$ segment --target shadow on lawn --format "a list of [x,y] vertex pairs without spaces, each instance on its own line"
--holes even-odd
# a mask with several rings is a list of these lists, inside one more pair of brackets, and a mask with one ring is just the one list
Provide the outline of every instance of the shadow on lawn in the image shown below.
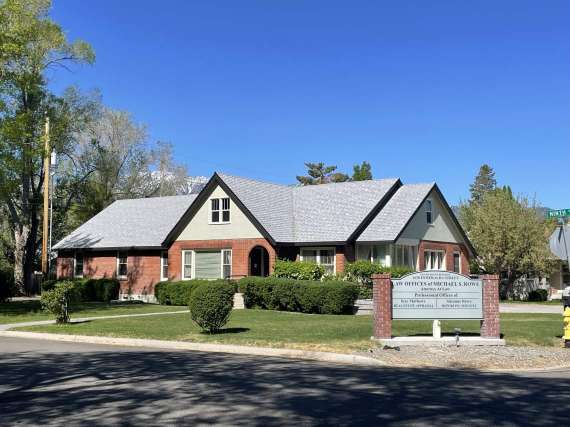
[[216,335],[233,334],[246,332],[250,331],[250,328],[238,327],[232,327],[228,328],[225,328],[221,329],[216,332],[212,333],[210,333],[206,331],[202,331],[199,333],[206,335],[210,335],[214,336]]
[[3,425],[19,424],[122,425],[183,423],[187,424],[206,423],[261,425],[326,424],[343,425],[369,423],[373,425],[407,424],[412,423],[432,425],[550,425],[566,423],[570,383],[568,378],[530,378],[508,374],[484,373],[470,370],[369,368],[285,360],[281,359],[204,353],[147,351],[104,347],[84,346],[85,352],[74,351],[78,346],[42,342],[28,345],[40,348],[54,348],[53,352],[32,351],[0,354],[0,403]]

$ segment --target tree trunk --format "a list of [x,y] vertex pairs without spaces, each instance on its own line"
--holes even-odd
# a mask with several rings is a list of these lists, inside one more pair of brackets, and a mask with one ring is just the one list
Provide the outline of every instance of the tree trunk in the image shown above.
[[26,259],[26,248],[29,235],[29,227],[22,225],[15,225],[14,230],[14,276],[17,294],[25,294],[26,288],[26,273],[25,269]]

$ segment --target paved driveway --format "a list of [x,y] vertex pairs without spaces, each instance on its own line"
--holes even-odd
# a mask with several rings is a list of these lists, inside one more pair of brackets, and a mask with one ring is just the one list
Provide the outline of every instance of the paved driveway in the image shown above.
[[3,426],[39,424],[64,425],[138,425],[211,423],[241,425],[352,425],[368,423],[372,425],[563,425],[567,424],[570,398],[570,372],[516,375],[500,373],[482,373],[470,370],[369,368],[247,356],[151,350],[6,338],[0,338],[0,422]]

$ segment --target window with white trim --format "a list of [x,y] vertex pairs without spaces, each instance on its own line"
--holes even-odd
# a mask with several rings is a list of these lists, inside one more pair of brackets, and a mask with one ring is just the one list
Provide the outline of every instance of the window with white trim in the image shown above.
[[334,248],[301,248],[300,255],[300,261],[313,262],[324,267],[326,274],[335,274],[336,268],[335,256],[336,252]]
[[357,244],[357,260],[365,260],[377,264],[384,266],[388,266],[390,260],[389,249],[389,245],[385,244],[376,244],[372,245],[366,244]]
[[126,278],[128,273],[128,267],[127,263],[128,259],[128,255],[127,252],[118,252],[117,255],[117,277],[120,278]]
[[168,253],[167,251],[163,251],[162,253],[161,251],[161,280],[164,281],[168,280],[168,273],[169,275],[168,268]]
[[210,213],[211,211],[210,220],[211,223],[230,223],[230,198],[215,198],[210,200]]
[[417,246],[407,245],[394,245],[393,248],[392,266],[403,266],[414,269],[416,268],[417,250]]
[[453,255],[453,271],[457,273],[461,273],[461,256],[459,252],[454,252]]
[[433,224],[433,211],[432,200],[428,199],[427,201],[426,199],[426,220],[427,224]]
[[424,258],[425,270],[445,270],[445,252],[441,250],[424,250]]
[[193,251],[189,250],[185,250],[183,251],[182,252],[182,278],[183,280],[187,280],[192,279],[192,277]]
[[222,250],[222,278],[226,279],[230,279],[232,274],[232,250],[228,249],[229,250]]
[[74,277],[77,278],[83,278],[84,259],[83,253],[79,252],[76,252],[74,258]]

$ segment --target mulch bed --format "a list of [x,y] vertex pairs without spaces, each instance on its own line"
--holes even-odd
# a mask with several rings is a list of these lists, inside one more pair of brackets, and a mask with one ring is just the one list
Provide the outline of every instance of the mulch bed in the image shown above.
[[367,355],[386,363],[391,366],[410,367],[466,368],[481,369],[496,369],[500,370],[553,368],[560,367],[570,367],[570,348],[542,347],[523,347],[505,346],[501,347],[481,346],[402,346],[398,349],[390,348],[377,348],[369,350]]

